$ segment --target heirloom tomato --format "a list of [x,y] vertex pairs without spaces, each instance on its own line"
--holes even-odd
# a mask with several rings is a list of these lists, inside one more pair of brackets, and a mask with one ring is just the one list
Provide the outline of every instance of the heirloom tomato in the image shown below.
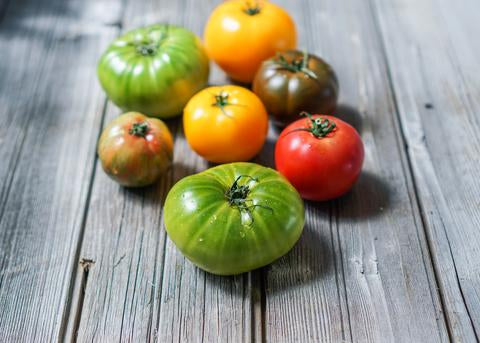
[[332,114],[336,107],[338,92],[338,81],[333,69],[325,62],[317,56],[292,50],[282,53],[278,53],[277,56],[264,62],[256,74],[253,84],[253,91],[260,97],[277,126],[283,126],[297,119],[299,114],[303,111],[326,114]]
[[209,161],[219,163],[245,161],[255,156],[261,149],[266,139],[268,128],[268,116],[263,104],[254,93],[243,87],[227,85],[207,88],[196,94],[185,107],[183,120],[186,139],[194,151]]
[[251,83],[256,72],[264,60],[274,56],[277,51],[283,51],[296,48],[296,31],[294,22],[285,10],[268,1],[258,0],[230,0],[221,4],[213,11],[206,25],[204,35],[207,52],[212,59],[233,79],[242,82]]
[[267,265],[287,253],[299,239],[304,225],[304,206],[299,194],[284,177],[274,170],[252,163],[233,163],[218,166],[197,174],[186,177],[173,186],[166,198],[164,212],[165,227],[170,238],[181,252],[198,267],[215,274],[230,275],[246,272]]
[[305,199],[321,201],[336,198],[347,192],[356,181],[361,171],[364,157],[364,150],[362,140],[354,128],[340,119],[326,115],[311,115],[307,113],[308,118],[298,120],[286,127],[280,135],[275,147],[275,162],[277,170],[288,179]]
[[180,114],[184,106],[192,96],[207,84],[209,72],[209,61],[199,39],[191,32],[183,28],[171,25],[152,25],[131,31],[116,39],[108,48],[101,58],[98,65],[98,76],[101,84],[110,99],[118,106],[126,111],[138,111],[150,116],[167,118]]
[[154,118],[149,118],[139,113],[131,112],[122,115],[110,122],[102,133],[98,146],[98,152],[104,171],[113,179],[122,185],[132,187],[149,185],[157,180],[171,164],[173,152],[173,138],[168,128],[161,120]]

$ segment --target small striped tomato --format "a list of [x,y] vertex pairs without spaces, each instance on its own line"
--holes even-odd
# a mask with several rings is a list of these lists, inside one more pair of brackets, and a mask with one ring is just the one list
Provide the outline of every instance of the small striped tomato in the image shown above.
[[109,123],[102,133],[98,146],[98,153],[103,169],[112,179],[124,186],[135,187],[145,186],[154,183],[166,170],[170,166],[173,155],[173,138],[167,126],[161,120],[154,118],[149,118],[137,112],[130,112],[120,116]]

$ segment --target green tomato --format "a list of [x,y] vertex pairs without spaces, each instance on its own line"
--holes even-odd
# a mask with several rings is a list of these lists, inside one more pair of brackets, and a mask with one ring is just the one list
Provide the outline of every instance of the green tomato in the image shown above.
[[301,235],[304,224],[304,206],[299,194],[289,182],[275,170],[252,163],[232,163],[215,167],[194,175],[186,177],[174,185],[167,196],[164,209],[164,218],[166,230],[170,238],[184,255],[197,266],[211,273],[222,275],[235,275],[267,265],[285,254],[292,248]]
[[100,59],[97,70],[100,83],[110,99],[118,106],[126,111],[137,111],[153,117],[168,118],[181,114],[183,108],[190,98],[207,84],[209,72],[209,60],[198,37],[184,28],[171,25],[163,25],[159,24],[133,30],[118,38],[110,45]]

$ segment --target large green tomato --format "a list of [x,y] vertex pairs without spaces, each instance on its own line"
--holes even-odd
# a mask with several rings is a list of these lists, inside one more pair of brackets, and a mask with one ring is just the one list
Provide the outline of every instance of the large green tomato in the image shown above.
[[299,194],[289,182],[275,170],[252,163],[232,163],[215,167],[194,175],[186,177],[175,184],[167,196],[164,209],[164,218],[167,233],[181,252],[196,265],[209,272],[222,275],[231,275],[246,272],[267,265],[287,253],[299,239],[304,225],[304,206]]
[[118,106],[126,111],[137,111],[153,117],[168,118],[180,114],[190,98],[207,84],[209,72],[209,61],[198,37],[184,28],[166,24],[164,25],[153,25],[131,31],[116,39],[108,48],[102,56],[99,62],[97,71],[101,85],[111,100]]

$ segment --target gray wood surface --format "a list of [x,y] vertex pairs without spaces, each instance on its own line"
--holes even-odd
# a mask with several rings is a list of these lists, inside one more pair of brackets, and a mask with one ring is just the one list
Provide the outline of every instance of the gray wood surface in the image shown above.
[[[158,0],[0,1],[0,231],[0,342],[90,341],[227,342],[476,342],[480,328],[479,178],[479,68],[480,43],[472,38],[480,34],[478,1],[406,0],[352,2],[347,0],[276,0],[295,17],[301,46],[329,60],[340,78],[341,94],[338,116],[352,123],[363,136],[366,154],[363,174],[351,193],[328,203],[306,203],[306,230],[291,253],[265,268],[234,277],[219,277],[203,272],[184,259],[165,234],[161,207],[171,185],[186,175],[208,168],[209,164],[189,150],[178,118],[167,122],[175,136],[175,155],[173,167],[158,185],[138,190],[123,189],[108,178],[96,161],[95,144],[102,126],[121,112],[107,101],[96,80],[95,66],[102,51],[114,36],[132,28],[156,22],[181,24],[201,35],[209,13],[221,0]],[[272,167],[276,130],[270,129],[268,142],[255,161]],[[211,84],[229,83],[220,70],[213,65]]]
[[[440,305],[417,208],[410,200],[414,197],[412,186],[405,174],[405,161],[401,139],[395,122],[394,105],[388,82],[385,63],[371,13],[364,3],[336,0],[318,2],[314,0],[305,3],[296,21],[303,24],[301,35],[306,46],[331,62],[339,77],[341,92],[339,116],[353,122],[361,132],[366,154],[363,173],[352,193],[326,206],[309,203],[306,231],[294,251],[282,261],[267,268],[266,341],[276,342],[283,341],[350,341],[363,342],[380,341],[431,342],[448,340],[447,330],[440,311]],[[296,4],[285,1],[294,14]],[[336,18],[334,27],[331,18]]]
[[[196,268],[179,254],[172,243],[165,239],[161,208],[167,192],[172,184],[185,176],[209,167],[205,161],[191,152],[184,138],[182,129],[178,119],[169,123],[171,130],[176,133],[174,165],[168,176],[158,186],[138,191],[122,189],[105,176],[99,164],[96,170],[81,256],[94,259],[95,263],[88,275],[77,341],[118,339],[129,341],[142,341],[156,339],[160,342],[203,340],[207,342],[219,339],[223,341],[249,341],[251,336],[251,289],[248,275],[230,278],[212,276]],[[204,23],[214,5],[188,0],[179,2],[165,1],[129,1],[126,5],[127,17],[121,22],[125,30],[157,21],[185,25],[201,35]],[[215,69],[211,78],[212,83],[225,82],[224,75]],[[120,113],[112,106],[108,106],[107,121]],[[74,328],[69,334],[75,335]]]
[[479,153],[480,149],[479,130],[480,91],[479,66],[480,40],[472,38],[480,34],[477,12],[480,5],[477,1],[450,2],[446,1],[418,1],[402,0],[388,3],[375,1],[374,6],[390,67],[390,80],[396,95],[398,111],[416,184],[430,246],[436,267],[440,290],[444,299],[447,316],[455,341],[473,341],[479,339],[480,325],[480,215]]
[[[113,12],[98,1],[70,2],[69,1],[11,1],[5,9],[0,26],[0,229],[0,342],[26,342],[55,340],[59,337],[69,296],[71,276],[76,262],[94,160],[94,152],[101,116],[96,115],[103,106],[104,98],[98,86],[93,66],[101,48],[115,35],[108,23]],[[119,5],[112,3],[113,9]]]

